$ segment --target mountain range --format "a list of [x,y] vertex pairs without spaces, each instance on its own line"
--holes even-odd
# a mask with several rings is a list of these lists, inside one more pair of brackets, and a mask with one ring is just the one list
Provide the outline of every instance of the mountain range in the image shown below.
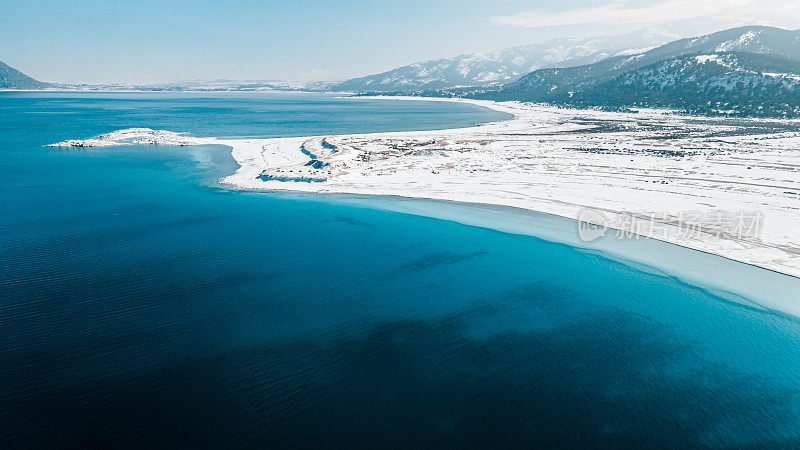
[[[787,30],[764,26],[742,26],[696,37],[679,39],[648,49],[637,51],[633,49],[586,64],[574,65],[578,59],[565,60],[554,67],[538,69],[505,84],[441,87],[429,84],[420,89],[373,89],[371,84],[355,92],[436,96],[454,96],[483,99],[528,101],[586,107],[604,107],[614,109],[633,107],[659,107],[677,109],[692,113],[784,117],[800,117],[800,30]],[[587,57],[601,57],[597,53]]]
[[736,112],[744,114],[795,115],[800,107],[800,32],[761,26],[749,26],[731,29],[699,37],[675,41],[633,56],[616,56],[591,64],[573,67],[537,70],[493,92],[477,94],[486,98],[603,106],[653,106],[681,108],[696,112]]
[[[229,80],[195,81],[134,87],[138,89],[163,90],[302,90],[347,91],[363,94],[404,94],[538,102],[586,107],[626,108],[631,107],[661,107],[678,109],[694,113],[789,117],[800,117],[800,30],[787,30],[764,26],[743,26],[691,38],[674,39],[674,33],[664,29],[655,29],[608,37],[577,40],[553,40],[542,43],[413,64],[382,73],[354,79],[341,83],[324,83],[296,85],[273,81],[238,82]],[[86,85],[57,85],[38,81],[0,61],[0,89],[94,88]]]
[[415,63],[381,73],[349,80],[331,88],[338,91],[361,92],[365,91],[382,92],[451,88],[461,86],[497,86],[516,80],[521,76],[541,68],[578,66],[592,63],[621,54],[633,54],[674,40],[680,37],[666,29],[649,29],[620,35],[583,39],[560,39],[534,44],[486,52],[466,54],[455,57]]
[[690,55],[667,59],[634,71],[627,72],[612,80],[598,85],[584,92],[575,93],[563,103],[587,106],[637,106],[675,108],[694,113],[717,113],[754,116],[796,116],[800,109],[800,63],[782,58],[748,53],[732,52]]
[[796,60],[800,59],[800,32],[767,27],[752,26],[731,29],[696,38],[678,40],[632,56],[619,56],[608,58],[593,64],[570,67],[536,70],[514,82],[504,86],[503,90],[507,92],[519,91],[520,95],[537,97],[558,96],[568,91],[575,92],[615,78],[629,71],[636,70],[657,62],[690,54],[710,54],[720,52],[744,52]]

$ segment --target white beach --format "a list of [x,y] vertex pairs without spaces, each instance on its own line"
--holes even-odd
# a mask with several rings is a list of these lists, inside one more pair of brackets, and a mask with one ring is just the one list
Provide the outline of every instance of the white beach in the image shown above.
[[[240,169],[220,182],[238,189],[420,198],[519,208],[602,225],[580,234],[572,221],[558,226],[572,229],[549,235],[528,229],[527,233],[588,248],[603,249],[611,239],[644,236],[800,278],[800,131],[800,121],[694,117],[658,110],[619,112],[555,108],[550,106],[455,99],[394,98],[398,101],[461,101],[512,114],[513,119],[461,129],[265,139],[233,139],[197,138],[182,134],[144,129],[123,130],[93,139],[62,142],[55,146],[99,146],[131,143],[183,145],[218,144],[229,146]],[[800,307],[771,305],[791,314],[800,315]],[[690,278],[700,268],[688,263],[684,275]],[[648,264],[659,259],[645,250],[640,252]]]

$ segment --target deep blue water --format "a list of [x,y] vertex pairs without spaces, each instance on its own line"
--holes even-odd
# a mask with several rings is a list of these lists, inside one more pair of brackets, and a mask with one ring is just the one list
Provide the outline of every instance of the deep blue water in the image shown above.
[[235,169],[224,147],[131,147],[96,149],[51,149],[41,145],[133,126],[145,126],[217,136],[276,136],[450,127],[500,119],[500,115],[468,105],[267,94],[44,94],[2,93],[0,97],[0,432],[3,448],[200,446],[251,447],[356,447],[705,446],[791,446],[800,443],[800,324],[795,320],[762,312],[722,299],[673,278],[655,275],[565,245],[438,220],[359,207],[318,197],[234,192],[214,186],[214,179]]

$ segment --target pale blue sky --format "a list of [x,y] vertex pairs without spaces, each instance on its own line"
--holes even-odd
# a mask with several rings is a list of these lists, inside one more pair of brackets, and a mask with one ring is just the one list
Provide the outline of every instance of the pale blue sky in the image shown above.
[[772,0],[589,0],[530,1],[514,0],[406,0],[394,2],[374,0],[329,2],[311,0],[257,1],[188,1],[2,0],[0,7],[0,60],[42,80],[70,82],[148,82],[202,78],[314,80],[319,79],[340,79],[379,71],[421,60],[537,42],[556,37],[581,37],[627,31],[661,22],[708,16],[738,14],[757,22],[788,26],[799,23],[800,8],[794,1]]

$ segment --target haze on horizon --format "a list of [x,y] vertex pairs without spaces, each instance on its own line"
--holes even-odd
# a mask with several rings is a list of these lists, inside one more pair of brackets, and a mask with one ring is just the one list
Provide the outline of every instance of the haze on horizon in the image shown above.
[[580,1],[458,0],[385,2],[368,0],[337,4],[315,0],[253,2],[242,0],[224,2],[176,0],[165,4],[150,0],[135,2],[87,0],[42,1],[4,0],[0,20],[0,60],[42,81],[74,83],[144,83],[196,79],[283,80],[296,81],[339,80],[379,72],[413,62],[539,42],[555,38],[579,38],[620,33],[676,22],[685,24],[686,33],[700,34],[738,25],[759,24],[794,29],[800,21],[800,3],[783,0],[600,0]]

